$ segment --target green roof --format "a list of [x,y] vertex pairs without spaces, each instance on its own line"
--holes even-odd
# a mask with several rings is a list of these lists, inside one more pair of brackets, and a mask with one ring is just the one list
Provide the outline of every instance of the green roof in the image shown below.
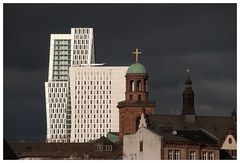
[[145,68],[144,65],[143,65],[139,63],[135,63],[131,65],[128,69],[127,74],[134,73],[147,73]]

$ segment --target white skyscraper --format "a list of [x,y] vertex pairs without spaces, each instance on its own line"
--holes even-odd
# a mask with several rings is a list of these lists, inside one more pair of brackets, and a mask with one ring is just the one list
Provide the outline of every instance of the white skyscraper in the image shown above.
[[93,28],[71,28],[71,34],[51,34],[50,46],[49,65],[48,80],[45,84],[46,114],[47,122],[47,131],[46,142],[85,142],[92,139],[96,139],[102,136],[106,136],[107,132],[112,131],[118,132],[118,110],[116,107],[118,102],[124,99],[125,81],[125,75],[128,67],[113,67],[99,66],[95,64]]
[[105,66],[99,66],[97,67],[70,67],[70,83],[71,97],[72,119],[71,138],[71,142],[85,142],[99,138],[102,136],[107,136],[107,132],[119,132],[119,111],[117,107],[116,107],[119,101],[124,100],[125,94],[125,75],[127,71],[128,67],[126,66],[115,66],[111,67]]
[[71,28],[71,34],[51,34],[50,47],[49,63],[48,82],[45,82],[46,113],[47,123],[47,135],[46,142],[70,142],[71,126],[71,100],[70,96],[69,73],[69,66],[81,66],[81,64],[95,64],[94,54],[93,29],[94,28]]

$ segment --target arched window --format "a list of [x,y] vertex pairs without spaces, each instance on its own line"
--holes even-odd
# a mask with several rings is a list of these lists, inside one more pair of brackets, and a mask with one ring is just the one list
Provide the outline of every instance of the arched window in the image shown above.
[[134,91],[134,81],[132,79],[130,82],[130,91]]
[[142,91],[142,84],[141,80],[138,80],[137,83],[138,91]]

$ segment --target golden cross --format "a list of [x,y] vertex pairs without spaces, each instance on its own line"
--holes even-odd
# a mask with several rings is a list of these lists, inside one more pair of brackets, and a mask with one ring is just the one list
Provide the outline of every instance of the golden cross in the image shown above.
[[136,48],[136,51],[131,53],[136,54],[136,63],[138,63],[138,60],[139,54],[142,54],[142,52],[140,52],[139,53],[138,48]]

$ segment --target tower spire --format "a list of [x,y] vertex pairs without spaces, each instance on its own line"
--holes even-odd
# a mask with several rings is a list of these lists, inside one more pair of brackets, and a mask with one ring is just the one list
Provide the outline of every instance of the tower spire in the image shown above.
[[190,69],[187,69],[187,79],[185,81],[185,88],[183,92],[183,102],[182,115],[195,115],[194,102],[194,91],[192,89],[192,82],[190,78]]
[[187,80],[186,78],[185,83],[186,87],[191,87],[192,82],[190,78],[190,69],[187,69]]

